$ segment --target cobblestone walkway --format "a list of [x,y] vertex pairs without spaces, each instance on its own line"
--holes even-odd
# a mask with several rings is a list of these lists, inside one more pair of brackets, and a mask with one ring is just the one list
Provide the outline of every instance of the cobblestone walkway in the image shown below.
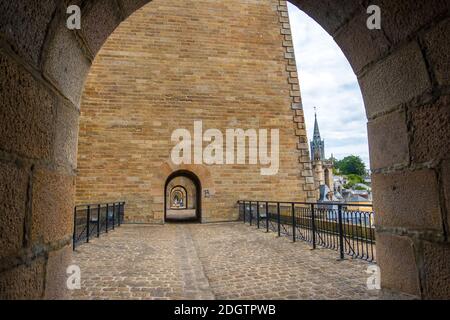
[[82,289],[73,292],[72,299],[332,299],[370,299],[391,298],[376,291],[369,291],[366,287],[368,262],[353,260],[337,261],[337,252],[324,249],[312,250],[305,242],[292,243],[286,238],[277,238],[275,233],[267,234],[240,223],[203,225],[197,224],[170,224],[163,226],[136,226],[126,225],[104,236],[78,248],[73,263],[81,266],[82,278]]

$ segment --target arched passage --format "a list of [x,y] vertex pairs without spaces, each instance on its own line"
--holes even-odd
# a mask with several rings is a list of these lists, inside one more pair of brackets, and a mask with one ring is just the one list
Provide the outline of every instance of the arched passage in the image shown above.
[[200,222],[202,219],[201,205],[202,193],[202,189],[200,179],[192,172],[184,170],[180,170],[172,173],[167,179],[165,185],[165,201],[164,210],[165,222],[195,221]]
[[[383,30],[368,31],[366,24],[368,3],[364,1],[292,0],[294,4],[311,16],[333,36],[350,61],[360,82],[367,109],[375,207],[380,216],[377,222],[378,254],[383,287],[418,295],[424,298],[449,297],[448,277],[450,273],[449,252],[450,165],[449,152],[450,131],[448,62],[450,21],[448,1],[372,1],[382,7]],[[82,1],[83,30],[69,32],[65,26],[66,11],[62,2],[32,0],[28,2],[0,0],[1,31],[0,66],[2,94],[0,149],[1,203],[1,256],[0,293],[3,298],[27,298],[60,297],[64,290],[65,267],[70,259],[70,239],[71,235],[79,100],[93,58],[112,31],[130,14],[149,1],[144,0]]]
[[166,192],[169,198],[169,208],[180,209],[187,209],[189,206],[189,202],[190,204],[188,197],[192,196],[190,192],[188,195],[187,189],[183,186],[181,185],[177,185],[174,187],[170,188],[166,188]]

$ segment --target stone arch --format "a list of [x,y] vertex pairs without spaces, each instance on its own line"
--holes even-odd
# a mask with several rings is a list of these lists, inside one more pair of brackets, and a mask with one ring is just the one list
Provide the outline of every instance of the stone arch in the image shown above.
[[330,177],[329,173],[329,169],[327,168],[326,167],[324,171],[325,181],[325,185],[327,185],[331,189],[330,185],[331,185]]
[[[162,164],[152,177],[151,197],[154,204],[154,216],[164,221],[165,211],[164,205],[165,203],[165,196],[164,192],[166,185],[167,179],[175,173],[178,172],[190,172],[198,178],[201,186],[199,197],[203,198],[202,193],[206,188],[213,195],[215,192],[214,182],[212,178],[211,173],[207,166],[203,165],[189,165],[183,164],[179,165],[175,165],[172,161],[168,160]],[[207,199],[202,199],[202,218],[208,215],[208,208],[210,204],[208,203]]]
[[[448,60],[450,22],[448,1],[436,0],[370,1],[382,7],[382,30],[367,31],[366,25],[368,1],[291,0],[294,4],[311,16],[332,35],[346,55],[359,79],[367,111],[376,210],[378,214],[377,247],[383,287],[401,291],[427,298],[449,298],[450,292],[445,280],[449,277],[450,169],[449,150],[450,132]],[[82,5],[83,27],[81,31],[68,31],[64,24],[66,15],[63,1],[16,1],[0,0],[0,7],[0,77],[3,89],[2,96],[0,148],[1,232],[1,255],[0,294],[2,298],[50,298],[63,296],[65,278],[65,266],[70,258],[70,238],[76,164],[77,133],[80,99],[84,81],[93,58],[109,35],[127,17],[149,0],[76,1]],[[280,0],[279,5],[287,17],[286,3]]]
[[[186,201],[188,201],[188,195],[190,194],[195,195],[189,200],[190,206],[186,205],[184,209],[188,209],[192,208],[195,209],[195,214],[197,222],[202,220],[202,184],[200,178],[195,174],[191,171],[182,170],[178,170],[171,173],[166,179],[164,190],[165,194],[164,211],[164,220],[165,222],[169,220],[168,213],[168,209],[170,208],[167,203],[168,198],[166,193],[170,192],[168,188],[171,182],[178,178],[183,178],[187,179],[189,183],[193,187],[188,194],[187,189],[183,186],[179,185],[178,188],[182,188],[185,192],[186,196]],[[176,188],[178,187],[172,187],[172,190]]]
[[188,208],[189,204],[189,194],[187,190],[184,186],[180,185],[176,185],[169,190],[167,190],[169,194],[169,198],[172,203],[174,199],[179,200],[181,199],[183,201],[181,205],[180,204],[180,208],[184,209]]

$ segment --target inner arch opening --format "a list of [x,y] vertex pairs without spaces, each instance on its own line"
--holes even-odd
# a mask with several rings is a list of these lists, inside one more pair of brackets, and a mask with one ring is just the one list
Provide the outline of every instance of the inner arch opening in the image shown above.
[[164,190],[164,195],[165,203],[164,208],[165,222],[201,222],[201,186],[200,179],[193,173],[189,171],[181,170],[173,173],[167,178]]

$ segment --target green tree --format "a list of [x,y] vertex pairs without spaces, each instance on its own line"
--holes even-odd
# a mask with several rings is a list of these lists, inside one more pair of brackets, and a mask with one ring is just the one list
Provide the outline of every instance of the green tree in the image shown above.
[[[346,175],[347,180],[348,178],[348,183],[344,185],[344,188],[348,189],[352,189],[356,184],[363,183],[364,181],[362,177],[358,175],[354,174],[348,174],[350,175]],[[358,190],[357,188],[356,190]]]
[[350,155],[352,156],[345,157],[344,159],[340,160],[335,163],[336,168],[338,168],[341,173],[345,175],[352,175],[364,176],[366,173],[366,168],[364,163],[360,157],[358,156]]

